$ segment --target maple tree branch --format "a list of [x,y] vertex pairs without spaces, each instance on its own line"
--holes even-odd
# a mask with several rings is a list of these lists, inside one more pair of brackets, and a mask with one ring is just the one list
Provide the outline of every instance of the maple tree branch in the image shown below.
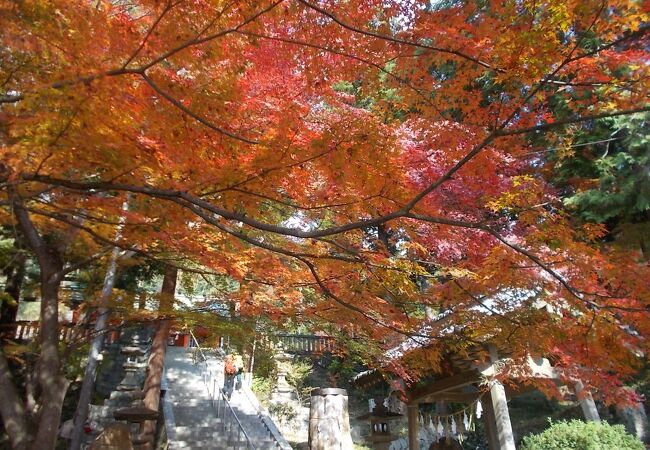
[[83,260],[65,267],[61,272],[65,275],[71,273],[79,269],[87,266],[93,262],[101,258],[102,256],[110,251],[110,247],[107,247]]
[[316,282],[323,293],[341,305],[360,314],[379,325],[402,335],[413,337],[420,337],[432,339],[442,339],[441,337],[407,332],[385,323],[369,315],[365,311],[350,303],[345,301],[336,295],[324,284],[317,271],[314,264],[306,258],[323,258],[341,260],[351,262],[363,262],[356,259],[344,258],[333,256],[312,255],[293,252],[252,238],[234,230],[228,228],[214,220],[194,206],[190,204],[189,208],[209,223],[212,224],[226,233],[236,237],[250,244],[272,252],[282,254],[296,259],[304,263],[308,268],[312,274]]
[[[106,218],[97,216],[90,213],[86,210],[81,210],[66,208],[56,205],[41,198],[33,196],[33,201],[53,209],[63,214],[73,215],[93,222],[107,225],[116,226],[120,225],[120,221],[111,220]],[[137,223],[130,222],[129,227],[140,227],[151,226],[152,223],[143,222]]]
[[265,199],[291,208],[306,211],[316,210],[339,207],[348,206],[364,202],[380,196],[378,195],[368,196],[357,200],[339,203],[310,206],[304,206],[298,205],[272,197],[272,196],[238,188],[231,188],[227,190]]
[[505,319],[510,322],[517,325],[521,326],[523,324],[518,320],[514,319],[511,317],[498,311],[489,305],[483,302],[481,298],[479,298],[463,286],[458,280],[454,279],[453,282],[457,287],[469,297],[477,304],[481,307],[487,310],[493,314],[500,317]]
[[[342,51],[312,43],[305,41],[284,38],[244,31],[238,31],[239,34],[280,42],[317,49],[361,62],[375,68],[404,86],[416,93],[425,103],[434,108],[440,117],[447,120],[458,122],[446,116],[432,100],[423,92],[412,84],[407,80],[395,74],[379,64],[364,58]],[[396,59],[391,57],[388,61]]]
[[[132,69],[124,68],[122,69],[115,69],[89,75],[85,75],[70,79],[58,81],[41,87],[37,89],[61,89],[81,83],[88,84],[100,78],[124,75],[129,74],[141,74],[141,69]],[[24,92],[13,94],[7,94],[0,96],[0,104],[5,103],[15,103],[24,100],[26,94],[34,92],[35,90],[30,90]]]
[[[507,136],[503,131],[507,126],[521,111],[528,102],[531,99],[541,90],[544,85],[554,77],[570,62],[571,56],[578,47],[583,38],[581,38],[573,47],[563,62],[548,75],[544,76],[538,84],[525,96],[520,105],[511,112],[509,116],[505,119],[496,127],[491,132],[482,142],[477,145],[443,175],[408,202],[403,209],[407,212],[411,210],[415,205],[430,193],[437,189],[441,185],[448,180],[460,169],[477,155],[494,140],[498,137]],[[607,3],[603,2],[598,14],[596,15],[589,28],[594,27],[600,13]],[[512,135],[522,133],[513,132]],[[547,128],[540,128],[541,131]]]
[[474,229],[488,233],[504,245],[518,253],[525,256],[557,281],[575,298],[584,303],[591,308],[600,309],[620,310],[630,312],[648,312],[648,309],[610,305],[603,305],[585,298],[585,295],[604,298],[614,298],[593,293],[582,291],[576,288],[550,266],[556,263],[546,263],[533,253],[520,246],[509,241],[502,236],[496,231],[484,224],[480,223],[475,223],[436,217],[431,217],[418,214],[409,213],[405,217],[427,222],[465,228]]
[[[91,228],[83,225],[78,222],[68,218],[64,215],[29,207],[25,207],[29,212],[56,220],[74,227],[87,234],[97,241],[110,247],[117,247],[125,251],[140,255],[152,260],[161,260],[161,258],[156,258],[153,253],[144,251],[134,246],[115,241],[107,238],[98,233]],[[162,254],[165,252],[160,252],[158,253]]]
[[472,62],[485,68],[495,70],[491,65],[476,58],[457,50],[448,49],[402,39],[385,35],[368,30],[361,29],[349,24],[341,19],[333,13],[305,0],[297,0],[307,7],[329,18],[342,27],[355,33],[360,34],[395,43],[432,51],[454,55]]
[[357,313],[378,325],[401,335],[409,337],[416,337],[439,340],[446,340],[446,336],[426,335],[419,333],[414,333],[402,330],[396,327],[386,323],[370,315],[365,311],[358,307],[342,299],[331,291],[320,277],[314,264],[304,258],[298,257],[296,258],[304,263],[308,268],[318,286],[325,296],[330,298],[340,305]]
[[411,213],[409,212],[402,217],[425,222],[446,225],[457,227],[467,228],[481,230],[486,226],[481,223],[476,223],[459,220],[440,217],[429,216],[415,213]]
[[602,306],[597,303],[584,298],[583,293],[574,287],[563,277],[538,257],[531,252],[518,245],[511,242],[504,238],[497,232],[488,227],[484,227],[482,230],[490,234],[506,246],[519,253],[525,256],[536,264],[560,283],[572,296],[581,301],[590,307],[595,308],[602,309]]
[[446,219],[435,217],[431,217],[419,214],[409,213],[404,217],[431,223],[447,225],[457,227],[473,229],[485,232],[491,235],[508,247],[525,256],[562,284],[571,294],[580,299],[584,300],[579,294],[577,290],[572,286],[562,277],[538,257],[525,249],[508,241],[497,232],[484,224],[455,220]]
[[[316,256],[293,252],[252,238],[236,231],[228,228],[214,220],[191,204],[190,208],[198,215],[208,222],[212,224],[226,233],[236,237],[250,244],[272,252],[277,253],[297,259],[307,266],[319,287],[324,294],[343,306],[358,313],[377,324],[400,334],[408,336],[416,336],[430,338],[435,338],[432,336],[419,335],[406,332],[383,322],[369,315],[365,311],[350,303],[345,301],[336,295],[324,284],[317,271],[313,263],[306,258],[313,258]],[[361,262],[355,259],[332,257],[326,257],[331,259],[347,260],[350,262]],[[320,254],[315,257],[321,258]]]
[[166,5],[164,9],[151,26],[146,33],[141,43],[138,47],[124,63],[122,66],[122,69],[126,68],[130,63],[134,59],[135,59],[140,52],[144,47],[146,45],[147,41],[156,28],[160,22],[168,12],[183,1],[182,0],[172,3],[171,0],[168,0]]
[[604,82],[602,81],[598,82],[594,81],[592,82],[588,81],[578,82],[566,81],[554,79],[552,79],[545,81],[549,84],[554,84],[564,86],[592,87],[599,87],[614,84],[610,81],[606,81]]
[[354,263],[365,263],[357,254],[354,258],[332,255],[322,255],[299,253],[287,250],[258,240],[227,227],[205,212],[208,211],[227,220],[233,220],[243,223],[259,230],[287,236],[302,238],[320,238],[353,230],[381,224],[397,218],[405,218],[439,224],[479,230],[490,234],[503,244],[515,251],[525,256],[558,281],[573,296],[591,307],[602,309],[617,309],[611,305],[602,305],[584,298],[583,294],[590,295],[575,288],[559,274],[537,256],[522,247],[510,242],[486,225],[481,223],[475,223],[440,217],[427,216],[406,211],[400,211],[364,221],[351,222],[345,225],[330,227],[322,230],[304,231],[299,229],[273,225],[222,209],[202,200],[183,192],[127,185],[96,182],[82,183],[52,179],[48,177],[35,175],[29,178],[37,181],[59,185],[78,190],[96,189],[101,190],[120,190],[144,194],[168,200],[188,209],[222,231],[248,243],[261,248],[295,258],[331,259]]
[[571,124],[611,117],[615,117],[625,115],[630,115],[638,113],[650,111],[650,106],[646,106],[627,110],[615,111],[587,116],[579,116],[539,125],[533,127],[517,129],[505,129],[501,131],[497,131],[496,134],[499,137],[516,135],[530,133],[530,132],[545,131],[553,128]]
[[[69,219],[63,215],[50,212],[34,208],[24,207],[30,212],[34,214],[50,218],[77,228],[81,231],[91,236],[96,242],[104,244],[109,248],[116,247],[130,254],[136,254],[141,256],[148,260],[155,261],[161,261],[170,266],[186,272],[202,275],[210,275],[219,276],[223,274],[214,271],[197,269],[183,265],[176,264],[172,261],[186,261],[192,263],[193,261],[185,257],[177,258],[172,258],[160,257],[168,252],[162,251],[156,253],[143,250],[135,246],[112,240],[103,236],[96,232],[91,228]],[[63,273],[67,273],[91,261],[98,258],[92,257],[82,263],[76,264],[74,269],[66,268]]]
[[416,206],[422,199],[435,190],[441,185],[452,178],[452,176],[477,155],[494,140],[497,136],[496,132],[493,131],[463,157],[434,182],[424,189],[419,193],[403,207],[404,216]]
[[636,38],[641,37],[650,31],[650,25],[645,24],[637,30],[629,33],[609,43],[595,49],[571,58],[567,61],[568,63],[573,62],[586,57],[592,56],[617,45],[628,40]]
[[[236,32],[262,15],[270,11],[285,0],[278,0],[266,8],[254,14],[235,27],[201,38],[192,39],[167,52],[145,65],[130,69],[125,66],[129,63],[118,69],[114,69],[91,75],[82,76],[72,79],[59,81],[51,84],[45,87],[47,89],[60,89],[67,86],[82,83],[89,83],[99,78],[106,76],[116,76],[128,74],[136,74],[145,75],[146,70],[178,52],[191,46],[196,45]],[[16,103],[25,99],[25,93],[19,93],[15,94],[6,94],[0,96],[0,104],[5,103]]]
[[5,95],[0,95],[0,104],[6,103],[7,104],[16,103],[22,101],[24,98],[24,94],[3,94]]
[[252,245],[272,252],[281,254],[295,258],[330,259],[352,263],[363,263],[364,261],[358,257],[346,257],[338,255],[322,255],[306,253],[300,253],[285,249],[254,238],[242,233],[227,227],[195,205],[189,204],[185,204],[181,201],[176,203],[189,209],[208,223],[216,227],[225,233],[237,238]]
[[277,234],[302,238],[313,238],[324,237],[345,232],[377,225],[397,218],[404,217],[406,212],[402,210],[374,218],[352,222],[342,225],[329,227],[324,229],[310,231],[270,224],[249,217],[244,214],[230,211],[216,206],[207,201],[183,191],[171,190],[146,186],[138,186],[121,183],[93,182],[83,182],[61,179],[35,174],[24,174],[22,179],[60,186],[75,190],[83,191],[92,190],[132,192],[175,202],[181,200],[229,220],[240,222],[259,230]]
[[[599,140],[569,145],[568,148],[574,148],[611,142],[621,140],[622,138],[614,137],[612,138]],[[561,150],[565,147],[556,147],[552,148],[540,147],[536,147],[540,150],[532,150],[523,154],[519,157],[523,157],[531,155],[547,153]]]
[[202,193],[199,197],[206,197],[223,192],[228,190],[232,190],[249,182],[257,178],[262,177],[270,173],[280,170],[292,168],[315,160],[335,151],[343,141],[339,141],[328,149],[306,158],[302,160],[296,161],[290,164],[274,166],[261,171],[240,181],[232,183],[228,186]]
[[209,128],[231,138],[253,145],[258,145],[260,142],[243,137],[216,125],[195,113],[184,105],[178,100],[159,87],[149,76],[144,73],[139,74],[147,84],[157,93],[177,108],[200,123]]
[[[287,284],[283,282],[269,281],[258,278],[252,278],[248,276],[243,277],[243,281],[260,284],[268,286],[277,287],[289,286],[294,287],[312,287],[317,285],[316,281],[306,282],[308,281],[300,282],[296,282]],[[350,275],[349,273],[344,273],[344,274],[322,278],[324,282],[325,281],[334,281],[343,279]]]
[[183,50],[193,46],[202,44],[226,35],[234,33],[238,31],[243,27],[254,21],[263,15],[269,12],[285,0],[277,0],[265,8],[253,14],[247,18],[238,25],[234,27],[223,30],[204,37],[198,37],[191,39],[168,51],[146,64],[138,68],[137,70],[143,73],[148,69]]
[[7,75],[2,83],[0,83],[0,87],[5,88],[5,87],[11,80],[16,73],[17,72],[22,68],[23,68],[24,64],[21,64],[17,66],[8,71]]

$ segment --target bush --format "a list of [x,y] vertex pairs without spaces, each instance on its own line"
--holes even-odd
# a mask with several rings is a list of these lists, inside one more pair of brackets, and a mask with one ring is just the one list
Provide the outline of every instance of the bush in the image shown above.
[[310,395],[314,388],[307,385],[308,378],[313,369],[312,364],[306,361],[297,359],[287,365],[286,381],[294,390],[298,398],[299,404],[304,405],[309,399]]
[[268,407],[272,393],[275,387],[275,381],[269,378],[253,377],[251,389],[258,399],[261,404]]
[[296,410],[292,405],[288,403],[281,403],[271,403],[268,408],[269,412],[271,416],[282,424],[289,424],[297,418],[298,414]]
[[573,420],[569,422],[564,421],[552,423],[550,427],[538,435],[530,435],[524,438],[522,442],[521,450],[641,450],[645,450],[644,444],[635,437],[625,433],[623,425],[610,425],[605,422],[601,423]]

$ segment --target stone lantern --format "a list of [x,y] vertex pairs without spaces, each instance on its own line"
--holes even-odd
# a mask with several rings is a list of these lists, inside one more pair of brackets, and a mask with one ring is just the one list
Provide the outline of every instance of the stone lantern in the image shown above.
[[280,343],[276,349],[275,359],[277,368],[277,382],[274,391],[272,392],[271,401],[278,403],[284,403],[297,400],[297,396],[293,388],[289,384],[286,379],[289,370],[292,357],[291,355],[285,352],[283,347]]
[[371,434],[368,439],[372,444],[374,450],[389,450],[391,442],[399,437],[391,433],[390,422],[396,420],[400,419],[403,415],[389,411],[385,406],[383,398],[375,398],[375,408],[369,413],[358,417],[357,419],[369,422]]

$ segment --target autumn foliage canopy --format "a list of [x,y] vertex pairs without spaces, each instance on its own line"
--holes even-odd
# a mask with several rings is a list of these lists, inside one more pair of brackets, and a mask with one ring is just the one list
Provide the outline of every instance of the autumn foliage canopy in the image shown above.
[[[640,253],[604,244],[605,226],[578,221],[562,204],[562,193],[549,182],[556,167],[539,150],[571,147],[574,131],[588,129],[597,119],[648,112],[648,11],[645,2],[621,0],[470,1],[196,0],[25,0],[0,3],[0,186],[1,222],[12,225],[16,208],[27,211],[39,230],[55,237],[73,224],[79,232],[70,258],[78,261],[114,244],[137,255],[230,276],[241,284],[234,297],[242,314],[265,315],[281,323],[308,323],[312,328],[362,339],[367,359],[378,365],[384,348],[409,337],[429,344],[418,357],[392,368],[409,381],[426,369],[437,368],[445,350],[459,351],[488,340],[511,352],[513,368],[529,354],[548,356],[570,377],[577,375],[607,398],[616,399],[619,384],[636,371],[640,356],[648,351],[649,270]],[[116,226],[123,214],[126,222],[119,241],[114,243]]]

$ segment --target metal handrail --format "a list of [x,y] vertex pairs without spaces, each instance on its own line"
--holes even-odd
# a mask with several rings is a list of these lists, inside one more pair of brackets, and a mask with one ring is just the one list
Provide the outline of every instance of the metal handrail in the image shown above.
[[[242,434],[246,440],[246,448],[256,449],[232,407],[223,389],[219,388],[219,393],[217,398],[216,376],[211,371],[207,362],[207,358],[192,331],[190,329],[190,335],[194,342],[205,364],[205,371],[201,374],[213,407],[216,411],[217,418],[221,418],[222,431],[226,431],[226,407],[223,408],[223,416],[220,416],[220,403],[227,405],[231,418],[234,418],[237,426],[237,440],[234,448],[238,449]],[[228,426],[227,436],[229,440],[233,432],[232,427],[232,419]],[[210,380],[212,380],[212,393],[210,390]],[[215,405],[215,399],[217,403]]]
[[[240,421],[230,403],[224,391],[220,387],[219,392],[219,401],[223,403],[224,402],[227,407],[231,418],[234,418],[237,426],[237,443],[234,447],[239,448],[239,444],[242,433],[246,440],[247,444],[246,448],[256,449],[252,443],[250,438],[244,429]],[[219,416],[219,402],[216,406],[217,413],[217,417],[222,419],[222,429],[225,431],[227,425],[226,423],[227,419],[225,414],[226,410],[224,406],[223,411],[223,416]],[[232,420],[231,424],[228,428],[228,435],[230,436],[232,433]],[[213,401],[213,407],[214,405],[214,399]]]

